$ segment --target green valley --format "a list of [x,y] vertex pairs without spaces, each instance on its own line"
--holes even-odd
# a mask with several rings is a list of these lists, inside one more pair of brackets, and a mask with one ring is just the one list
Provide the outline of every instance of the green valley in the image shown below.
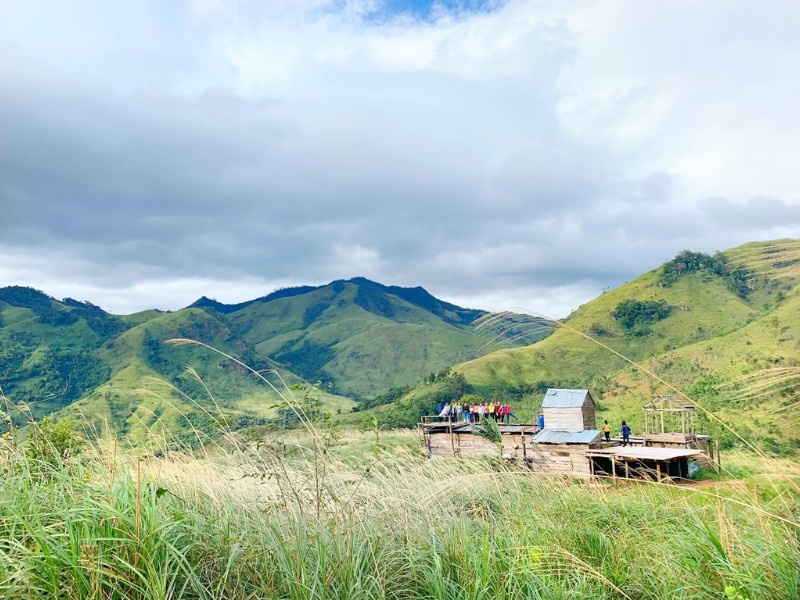
[[[60,302],[36,290],[13,286],[0,291],[0,388],[22,410],[12,410],[20,424],[27,420],[26,411],[36,419],[53,413],[77,416],[99,430],[107,425],[135,443],[142,443],[153,430],[187,441],[196,435],[193,429],[210,430],[221,417],[232,427],[288,423],[294,420],[282,397],[292,387],[305,386],[308,391],[317,380],[328,390],[320,399],[326,412],[349,412],[356,402],[396,387],[413,385],[429,374],[500,347],[535,341],[550,332],[547,326],[528,334],[512,329],[491,344],[475,334],[471,324],[486,312],[466,309],[438,300],[423,289],[386,286],[361,278],[315,287],[289,288],[239,305],[226,305],[203,297],[188,308],[173,312],[148,311],[124,316],[110,315],[92,304],[66,299]],[[176,338],[195,339],[219,351],[167,345],[165,341]],[[250,373],[222,352],[261,373],[269,384]]]

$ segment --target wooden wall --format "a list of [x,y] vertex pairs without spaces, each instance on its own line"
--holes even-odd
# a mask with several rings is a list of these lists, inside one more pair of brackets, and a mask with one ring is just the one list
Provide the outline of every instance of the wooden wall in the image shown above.
[[589,402],[581,408],[543,408],[544,424],[546,429],[569,431],[576,431],[587,430],[596,428],[595,417],[595,410]]
[[[475,456],[485,454],[499,455],[499,450],[495,444],[480,436],[469,433],[460,434],[456,433],[436,433],[428,435],[430,458]],[[525,451],[523,447],[523,439],[521,435],[502,435],[503,447],[503,457],[511,459],[520,459],[524,458]],[[525,440],[525,445],[531,445],[530,436]]]
[[[503,456],[507,459],[523,461],[535,472],[590,475],[590,465],[585,453],[591,447],[587,444],[539,444],[532,442],[531,436],[511,435],[503,435]],[[495,444],[479,436],[471,434],[459,434],[435,433],[428,436],[429,451],[432,459],[448,457],[464,457],[484,455],[498,455],[499,451]]]
[[567,473],[581,475],[591,475],[589,459],[585,454],[590,446],[586,444],[533,444],[533,448],[527,448],[527,460],[532,470],[545,473]]
[[596,420],[596,409],[592,404],[588,403],[582,407],[582,413],[584,428],[585,430],[597,429]]

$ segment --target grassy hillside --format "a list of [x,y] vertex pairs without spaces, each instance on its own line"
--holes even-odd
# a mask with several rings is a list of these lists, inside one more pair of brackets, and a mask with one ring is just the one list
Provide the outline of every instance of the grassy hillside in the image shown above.
[[45,414],[67,406],[106,380],[111,372],[111,366],[97,354],[97,350],[107,338],[123,333],[131,325],[93,306],[69,300],[58,302],[42,293],[28,288],[11,287],[0,289],[0,385],[7,395],[12,395],[16,401],[27,403],[40,414]]
[[[546,339],[525,347],[500,350],[454,367],[454,372],[465,377],[457,391],[513,403],[518,417],[531,420],[538,411],[546,387],[588,387],[599,401],[598,418],[616,422],[627,418],[636,431],[642,427],[641,407],[654,395],[676,391],[645,372],[651,371],[768,449],[789,450],[800,446],[800,423],[796,403],[800,377],[800,239],[748,244],[715,257],[684,253],[662,266],[580,307]],[[353,417],[365,423],[375,415],[393,425],[401,424],[394,415],[412,420],[449,394],[450,381],[418,386],[397,402]],[[716,425],[709,425],[727,441],[733,436]]]
[[[469,325],[486,312],[463,309],[436,299],[421,288],[402,288],[385,286],[359,277],[315,288],[305,288],[302,294],[290,294],[288,289],[264,299],[230,307],[206,300],[202,303],[209,312],[225,323],[256,351],[258,356],[271,358],[308,381],[332,382],[337,393],[358,398],[373,396],[391,387],[414,384],[427,374],[484,354],[490,350]],[[517,345],[542,338],[548,331],[537,330],[511,342],[511,332],[497,340],[497,345]]]
[[[71,406],[66,414],[80,413],[94,421],[108,414],[118,433],[138,445],[146,442],[153,433],[177,436],[180,441],[190,441],[197,436],[195,429],[207,433],[220,425],[220,419],[233,426],[257,425],[277,419],[284,411],[281,396],[236,363],[210,350],[185,346],[176,347],[163,343],[170,338],[187,338],[203,341],[261,371],[281,391],[288,392],[276,373],[281,374],[288,386],[302,384],[302,380],[273,362],[259,357],[224,324],[200,309],[189,309],[160,315],[133,328],[99,350],[99,355],[116,367],[108,381]],[[324,407],[332,412],[351,409],[352,400],[331,394],[324,394]]]
[[[545,382],[555,385],[578,385],[592,389],[601,400],[599,418],[628,419],[636,429],[642,424],[640,407],[655,394],[675,392],[612,352],[616,351],[658,375],[723,418],[764,440],[770,436],[791,446],[799,445],[797,411],[779,409],[787,405],[786,390],[749,401],[745,383],[725,388],[725,383],[748,374],[778,367],[796,367],[800,362],[800,309],[798,239],[748,244],[725,253],[730,270],[739,269],[748,287],[743,294],[724,277],[707,270],[684,272],[666,286],[662,276],[669,263],[605,294],[580,308],[551,336],[535,345],[493,353],[456,367],[477,392],[487,395],[506,386],[521,386]],[[665,305],[669,312],[642,327],[624,328],[617,313],[621,304],[630,301]],[[523,398],[535,413],[542,398],[536,393]]]

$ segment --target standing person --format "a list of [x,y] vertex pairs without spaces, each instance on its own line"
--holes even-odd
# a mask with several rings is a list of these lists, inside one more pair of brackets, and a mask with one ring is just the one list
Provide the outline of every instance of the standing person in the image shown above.
[[443,418],[446,422],[450,420],[450,414],[451,406],[449,402],[444,405],[444,406],[439,414],[439,416]]
[[603,425],[602,430],[604,434],[606,442],[610,442],[610,437],[611,427],[608,422],[609,421],[605,420]]
[[483,419],[485,417],[486,413],[486,403],[483,403],[479,405],[479,421]]
[[511,405],[507,405],[506,410],[506,414],[507,420],[510,424],[510,417],[512,417],[516,420],[519,420],[513,412],[512,407]]
[[463,412],[464,408],[460,401],[456,405],[456,421],[461,421],[463,417]]
[[623,447],[627,446],[630,442],[630,438],[631,430],[624,419],[622,422],[621,430],[623,441]]
[[488,406],[488,412],[489,418],[496,420],[495,406],[494,403],[489,403]]

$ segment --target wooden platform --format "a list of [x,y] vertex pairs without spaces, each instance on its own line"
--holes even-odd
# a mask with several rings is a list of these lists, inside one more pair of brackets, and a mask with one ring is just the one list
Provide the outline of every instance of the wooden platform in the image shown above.
[[[461,421],[454,421],[451,423],[446,422],[424,423],[418,424],[425,432],[432,433],[440,433],[469,434],[474,433],[473,427],[477,424]],[[536,434],[539,430],[538,425],[532,424],[504,424],[498,423],[498,429],[502,435]]]
[[586,451],[585,455],[589,461],[592,475],[605,474],[614,478],[618,477],[631,478],[649,478],[661,482],[663,477],[669,477],[675,479],[688,479],[690,474],[689,461],[703,457],[704,453],[699,450],[680,448],[615,446],[597,449],[590,449]]
[[609,457],[613,455],[616,459],[625,460],[657,461],[664,462],[701,455],[704,454],[698,450],[675,448],[633,447],[616,446],[605,448],[587,450],[586,455],[592,457]]

